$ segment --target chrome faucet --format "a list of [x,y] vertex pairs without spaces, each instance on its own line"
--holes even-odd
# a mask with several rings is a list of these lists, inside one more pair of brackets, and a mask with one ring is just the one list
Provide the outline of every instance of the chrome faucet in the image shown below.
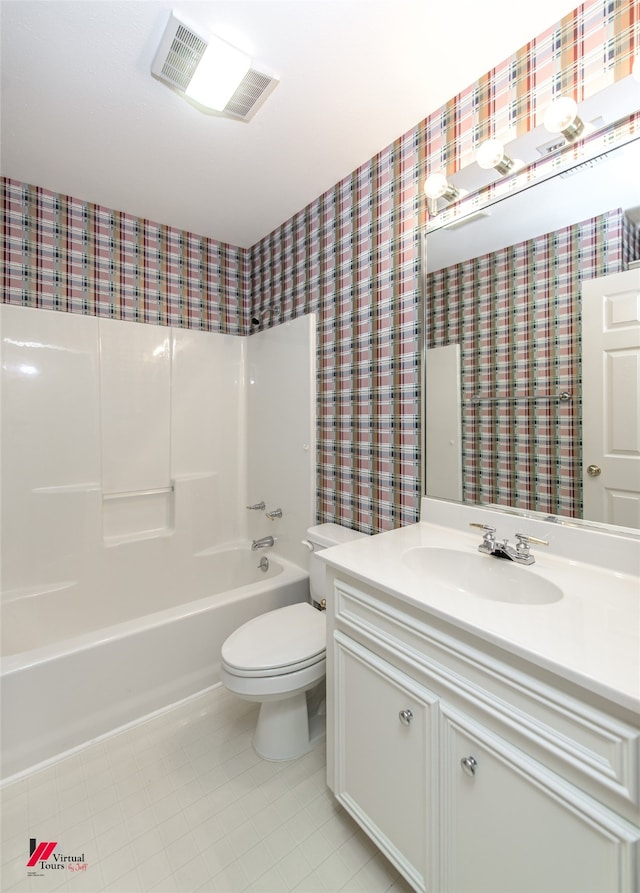
[[257,549],[272,547],[274,544],[274,540],[273,536],[265,536],[261,538],[252,541],[251,550],[254,551],[259,550]]
[[549,546],[549,542],[538,538],[518,533],[515,534],[517,546],[510,545],[507,538],[501,541],[496,540],[495,535],[496,529],[488,525],[480,523],[470,523],[470,526],[479,528],[484,531],[483,540],[478,547],[478,551],[499,558],[511,560],[524,565],[530,565],[535,562],[535,558],[530,551],[530,544]]

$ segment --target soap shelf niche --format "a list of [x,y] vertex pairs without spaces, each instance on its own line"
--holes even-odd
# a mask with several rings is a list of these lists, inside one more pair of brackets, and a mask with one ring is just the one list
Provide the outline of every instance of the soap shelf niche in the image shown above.
[[105,545],[112,546],[133,541],[171,535],[174,530],[174,508],[175,488],[172,482],[171,486],[161,488],[103,493],[102,506],[103,537]]

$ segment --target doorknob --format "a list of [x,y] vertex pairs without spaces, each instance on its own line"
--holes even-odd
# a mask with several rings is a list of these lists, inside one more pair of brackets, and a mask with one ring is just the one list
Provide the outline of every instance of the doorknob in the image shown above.
[[595,464],[590,464],[587,468],[587,474],[592,477],[600,476],[602,470],[601,467]]

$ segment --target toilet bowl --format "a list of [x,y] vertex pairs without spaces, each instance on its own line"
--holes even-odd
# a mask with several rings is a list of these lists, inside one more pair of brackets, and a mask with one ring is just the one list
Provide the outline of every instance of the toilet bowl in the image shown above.
[[261,704],[253,741],[254,749],[261,758],[277,761],[294,759],[311,750],[325,735],[324,699],[314,696],[324,681],[326,665],[326,615],[312,603],[320,604],[325,597],[324,566],[315,554],[319,550],[365,536],[335,524],[321,524],[308,529],[306,543],[312,551],[310,558],[310,590],[312,602],[297,603],[262,614],[241,626],[226,639],[221,650],[221,680],[227,689],[242,698]]

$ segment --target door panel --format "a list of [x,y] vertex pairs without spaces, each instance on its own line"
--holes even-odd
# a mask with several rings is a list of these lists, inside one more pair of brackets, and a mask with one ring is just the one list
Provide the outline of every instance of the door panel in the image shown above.
[[435,758],[431,704],[413,681],[339,633],[336,637],[337,783],[336,796],[363,826],[385,853],[418,889],[425,889],[429,861],[427,857],[428,831],[427,827],[429,803],[437,802],[428,757]]
[[[625,822],[488,730],[473,724],[442,703],[444,779],[442,818],[445,826],[444,839],[449,841],[444,859],[444,890],[454,893],[590,893],[635,889],[638,833]],[[464,770],[462,760],[475,759],[475,773]]]
[[640,529],[640,270],[635,269],[583,282],[582,290],[582,370],[583,464],[584,518]]

